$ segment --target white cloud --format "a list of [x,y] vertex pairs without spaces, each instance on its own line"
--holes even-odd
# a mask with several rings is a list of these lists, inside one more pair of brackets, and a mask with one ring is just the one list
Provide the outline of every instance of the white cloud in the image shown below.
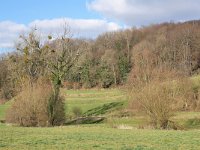
[[18,24],[10,21],[4,21],[0,22],[0,48],[10,48],[14,46],[14,42],[20,33],[21,33],[27,30],[27,27],[26,26],[22,24]]
[[68,26],[69,26],[74,37],[94,38],[100,34],[107,31],[114,31],[120,29],[121,27],[117,24],[113,22],[109,22],[105,20],[95,19],[80,19],[60,18],[56,18],[58,19],[46,20],[36,20],[32,22],[27,25],[23,24],[18,24],[14,22],[8,21],[4,21],[0,22],[0,47],[0,52],[4,50],[1,50],[2,49],[8,48],[12,48],[14,46],[14,42],[18,37],[20,34],[28,32],[31,28],[35,28],[36,27],[41,34],[42,36],[46,36],[50,34],[58,35],[62,33],[63,29],[63,26],[66,22]]
[[69,26],[71,31],[72,32],[74,36],[79,37],[93,38],[100,34],[100,33],[108,31],[114,31],[120,29],[121,27],[117,24],[113,22],[107,22],[106,20],[94,19],[80,19],[62,18],[57,18],[59,19],[45,20],[36,20],[30,23],[29,26],[30,27],[35,27],[40,31],[45,34],[53,33],[58,34],[62,32],[64,24],[67,23],[67,26]]
[[105,0],[91,0],[87,5],[88,9],[96,11],[100,13],[106,17],[110,19],[114,19],[115,20],[120,21],[128,25],[134,25],[138,26],[145,25],[173,20],[174,21],[186,20],[199,19],[200,17],[200,0],[111,0],[113,1]]

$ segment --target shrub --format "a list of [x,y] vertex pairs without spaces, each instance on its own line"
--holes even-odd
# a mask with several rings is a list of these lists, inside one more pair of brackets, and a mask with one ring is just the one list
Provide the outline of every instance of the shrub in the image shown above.
[[[51,86],[47,84],[43,83],[36,83],[31,86],[27,85],[26,85],[22,88],[22,92],[15,98],[13,104],[7,113],[6,120],[8,122],[17,124],[21,126],[47,126],[51,125],[49,121],[50,121],[49,111],[49,107],[53,93]],[[63,100],[61,100],[57,103],[55,108],[56,108],[54,115],[54,125],[59,125],[63,123],[65,119],[64,108],[64,99],[61,97],[59,98]]]
[[82,114],[82,109],[79,107],[74,107],[73,106],[72,111],[75,116],[76,117],[80,117]]
[[180,79],[182,80],[178,80],[175,82],[175,86],[173,90],[175,91],[176,97],[176,108],[179,112],[180,110],[183,111],[195,111],[197,109],[198,105],[198,88],[197,90],[195,86],[194,88],[193,82],[189,79]]
[[168,128],[169,120],[173,115],[172,103],[173,101],[173,94],[168,87],[168,85],[156,84],[150,84],[144,88],[138,93],[134,95],[134,97],[133,104],[135,100],[138,104],[139,102],[140,108],[147,114],[150,119],[151,122],[155,128],[160,128],[164,129]]
[[191,80],[186,78],[179,79],[177,78],[176,80],[166,81],[155,80],[150,82],[147,84],[139,88],[137,87],[132,88],[131,92],[129,92],[132,99],[130,106],[133,110],[135,110],[139,112],[145,112],[150,119],[151,122],[155,128],[160,128],[164,129],[169,128],[171,123],[170,119],[173,115],[173,112],[176,111],[194,110],[198,109],[199,105],[199,101],[198,90],[193,84]]
[[15,98],[12,106],[7,113],[7,117],[6,118],[7,122],[14,123],[18,124],[22,126],[46,126],[48,123],[48,115],[47,106],[49,98],[51,95],[51,89],[45,85],[42,86],[42,85],[39,86],[33,85],[33,87],[27,86],[23,87],[23,91]]

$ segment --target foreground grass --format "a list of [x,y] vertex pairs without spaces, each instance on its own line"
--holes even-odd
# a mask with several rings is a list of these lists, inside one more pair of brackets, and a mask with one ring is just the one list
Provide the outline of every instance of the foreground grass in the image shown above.
[[0,149],[6,149],[15,150],[30,149],[71,149],[69,150],[78,149],[82,150],[87,149],[121,149],[126,150],[133,149],[138,150],[147,149],[156,150],[154,149],[163,150],[171,150],[186,149],[184,150],[200,149],[200,130],[184,131],[172,131],[150,130],[140,130],[136,129],[128,130],[124,130],[115,128],[111,128],[107,126],[101,125],[92,125],[59,127],[51,128],[30,128],[14,127],[2,125],[0,127]]

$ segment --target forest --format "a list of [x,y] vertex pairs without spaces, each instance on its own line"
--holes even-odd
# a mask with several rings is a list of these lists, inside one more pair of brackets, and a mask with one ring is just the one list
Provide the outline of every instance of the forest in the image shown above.
[[[127,83],[128,78],[133,75],[139,75],[140,71],[149,69],[152,72],[146,76],[150,79],[150,74],[154,72],[151,69],[161,68],[163,67],[167,69],[174,70],[186,76],[190,76],[198,74],[200,65],[200,52],[199,50],[200,46],[199,37],[200,39],[199,29],[200,21],[188,21],[190,22],[178,23],[166,23],[148,26],[137,29],[135,28],[112,32],[108,32],[101,35],[94,39],[76,39],[67,37],[67,38],[64,42],[68,49],[70,49],[72,55],[78,52],[80,53],[77,60],[73,62],[73,65],[63,78],[63,86],[67,86],[69,88],[94,88],[92,87],[106,88],[124,85]],[[23,43],[19,43],[16,46],[16,51],[8,54],[1,57],[1,73],[0,77],[1,99],[8,100],[13,97],[18,90],[18,82],[15,80],[22,80],[20,79],[15,79],[19,77],[21,78],[28,76],[36,79],[45,73],[37,69],[43,66],[41,58],[42,59],[50,56],[44,51],[49,47],[53,51],[60,51],[56,48],[60,45],[60,39],[50,41],[46,41],[46,43],[41,43],[36,31],[33,31],[28,35],[19,36]],[[52,38],[50,34],[47,39]],[[147,74],[143,74],[144,77]]]

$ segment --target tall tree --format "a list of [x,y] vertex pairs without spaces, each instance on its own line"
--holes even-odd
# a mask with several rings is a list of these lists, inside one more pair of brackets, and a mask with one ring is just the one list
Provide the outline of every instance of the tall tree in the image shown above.
[[[53,94],[51,100],[50,98],[49,107],[49,115],[50,119],[49,120],[51,125],[55,125],[57,121],[57,117],[60,115],[56,113],[58,113],[62,98],[61,100],[60,95],[60,90],[62,83],[62,82],[66,75],[72,67],[77,59],[79,55],[79,49],[75,51],[73,51],[70,47],[70,30],[66,27],[65,26],[63,35],[55,41],[53,42],[56,42],[52,44],[52,46],[50,42],[46,47],[46,48],[48,51],[49,52],[45,60],[47,67],[50,72],[51,80],[53,88]],[[49,36],[49,40],[53,39],[51,38],[53,37]]]

